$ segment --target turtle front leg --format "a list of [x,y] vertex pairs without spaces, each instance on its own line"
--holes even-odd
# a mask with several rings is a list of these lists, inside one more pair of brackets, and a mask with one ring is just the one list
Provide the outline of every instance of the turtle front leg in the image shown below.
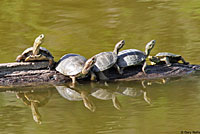
[[189,63],[190,62],[186,62],[182,56],[181,58],[181,62],[182,60],[183,64],[188,65]]
[[25,61],[35,61],[33,60],[37,59],[41,57],[41,54],[37,54],[39,55],[31,55],[26,58]]
[[161,60],[165,61],[165,62],[167,66],[171,66],[172,64],[171,65],[170,61],[168,57],[165,57]]
[[98,80],[97,79],[97,78],[96,74],[92,71],[90,71],[91,76],[90,79],[92,81]]
[[146,61],[145,61],[142,68],[143,73],[146,74],[145,70],[147,65]]
[[72,88],[76,87],[75,86],[76,81],[76,77],[74,76],[70,76],[70,77],[72,80],[72,84],[69,86]]
[[117,70],[120,75],[124,74],[123,73],[123,70],[124,68],[119,69],[121,68],[116,64],[114,66]]

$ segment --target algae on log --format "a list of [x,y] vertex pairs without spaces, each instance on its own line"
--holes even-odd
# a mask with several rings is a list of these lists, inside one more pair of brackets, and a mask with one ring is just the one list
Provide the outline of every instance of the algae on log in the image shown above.
[[[51,84],[63,83],[66,82],[71,80],[67,77],[59,73],[54,70],[47,70],[48,62],[43,61],[41,62],[24,62],[6,63],[0,64],[0,85],[3,86],[25,85],[44,84],[42,83]],[[144,80],[157,79],[170,77],[174,77],[183,76],[189,74],[196,71],[196,70],[200,70],[200,65],[185,65],[176,63],[169,67],[165,65],[156,65],[152,66],[152,65],[148,66],[147,69],[148,70],[146,75],[141,71],[141,67],[128,67],[128,68],[124,70],[124,74],[120,76],[117,72],[115,68],[112,68],[106,71],[105,70],[105,74],[110,80],[117,81],[121,81],[140,80]]]

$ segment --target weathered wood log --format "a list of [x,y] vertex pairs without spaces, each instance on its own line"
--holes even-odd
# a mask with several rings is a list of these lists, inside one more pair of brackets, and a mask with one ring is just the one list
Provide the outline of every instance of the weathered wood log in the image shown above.
[[[51,84],[64,83],[71,80],[69,78],[59,73],[54,70],[47,70],[48,62],[43,61],[45,62],[32,62],[8,63],[0,64],[0,86],[12,86],[21,85],[19,86],[27,85],[42,84],[46,83],[47,84]],[[157,79],[171,77],[175,77],[187,75],[197,71],[198,70],[200,70],[200,65],[185,65],[176,63],[169,67],[165,65],[161,65],[149,66],[147,68],[147,74],[145,74],[141,71],[141,67],[130,67],[124,70],[124,74],[123,75],[119,75],[116,70],[116,69],[112,68],[106,71],[105,72],[106,76],[110,78],[110,80],[117,81],[121,81],[140,80],[144,80]]]

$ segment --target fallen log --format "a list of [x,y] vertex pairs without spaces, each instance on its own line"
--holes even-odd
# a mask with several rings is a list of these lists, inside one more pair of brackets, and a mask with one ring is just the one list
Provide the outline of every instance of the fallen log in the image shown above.
[[[22,62],[6,63],[0,64],[0,86],[18,86],[40,84],[51,84],[64,83],[70,81],[69,77],[67,77],[54,70],[47,70],[48,62],[43,61],[41,62]],[[200,70],[200,65],[185,65],[177,63],[169,67],[165,65],[155,65],[153,66],[151,65],[147,67],[147,74],[145,74],[141,71],[141,67],[130,67],[124,70],[124,74],[123,75],[119,75],[116,70],[116,69],[112,68],[106,71],[105,70],[105,74],[110,80],[115,81],[120,81],[141,80],[149,80],[156,79],[173,77],[177,77],[187,75],[197,71],[198,70]]]

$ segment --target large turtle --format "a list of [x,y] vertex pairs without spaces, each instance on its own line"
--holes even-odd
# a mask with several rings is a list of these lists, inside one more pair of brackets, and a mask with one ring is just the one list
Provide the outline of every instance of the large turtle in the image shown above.
[[[117,67],[118,70],[118,68],[117,64],[116,64],[119,50],[124,46],[125,42],[126,41],[122,40],[120,41],[116,44],[113,52],[103,52],[96,55],[95,54],[96,60],[96,61],[95,65],[92,70],[93,72],[97,73],[98,73],[99,79],[104,80],[108,80],[108,78],[104,75],[103,71],[104,71],[112,67],[113,66]],[[94,73],[93,74],[92,80],[96,79],[95,78]]]
[[146,62],[146,58],[149,56],[150,52],[153,48],[155,44],[155,40],[151,40],[150,42],[146,44],[145,51],[145,53],[139,50],[135,49],[130,49],[124,50],[119,52],[118,56],[117,65],[119,66],[120,70],[120,74],[123,74],[124,67],[125,68],[129,66],[143,65],[142,70],[145,74],[145,69],[147,65]]
[[17,56],[16,60],[17,62],[26,61],[24,62],[29,61],[40,61],[45,60],[49,61],[49,63],[48,68],[51,69],[54,67],[54,58],[50,52],[45,48],[44,47],[40,47],[41,43],[42,44],[44,40],[44,34],[39,35],[37,38],[36,38],[34,42],[33,47],[27,48],[21,55]]
[[181,55],[177,55],[172,53],[165,52],[161,52],[159,53],[154,56],[150,56],[148,57],[149,59],[152,63],[153,64],[167,64],[167,66],[171,66],[172,63],[177,63],[181,60],[183,63],[184,64],[189,64],[189,62],[186,62],[182,56]]
[[58,62],[58,64],[56,68],[57,71],[64,75],[69,76],[72,80],[72,86],[74,86],[76,79],[76,77],[83,77],[88,74],[90,70],[94,65],[96,61],[96,57],[93,57],[87,60],[86,59],[86,58],[80,55],[76,54],[67,54],[62,57],[61,58]]
[[69,88],[65,86],[55,86],[59,94],[64,98],[70,101],[79,101],[83,100],[84,106],[90,110],[90,111],[94,112],[96,108],[96,107],[92,101],[89,97],[88,91],[87,93],[85,90],[77,90]]

